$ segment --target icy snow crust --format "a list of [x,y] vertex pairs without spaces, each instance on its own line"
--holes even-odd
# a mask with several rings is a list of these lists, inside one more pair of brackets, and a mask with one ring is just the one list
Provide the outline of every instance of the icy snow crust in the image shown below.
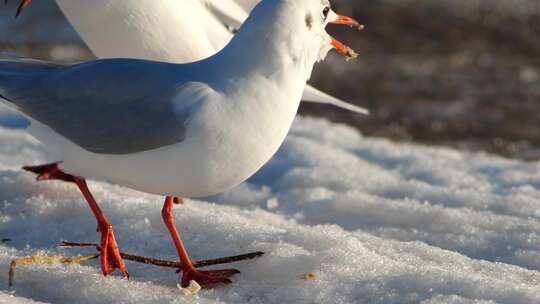
[[[210,258],[261,250],[267,252],[263,258],[232,265],[242,271],[229,286],[203,291],[193,296],[185,296],[176,287],[178,276],[175,271],[127,262],[132,278],[128,281],[117,276],[104,278],[100,274],[97,261],[79,265],[52,265],[20,266],[12,289],[7,287],[7,271],[11,259],[39,253],[73,255],[94,253],[93,249],[59,249],[52,246],[62,240],[95,242],[99,239],[94,218],[74,186],[57,182],[39,183],[19,169],[23,164],[38,164],[50,161],[44,148],[23,131],[0,128],[0,238],[11,238],[9,242],[0,244],[0,303],[404,303],[540,303],[540,165],[447,149],[393,143],[382,139],[364,138],[351,128],[321,120],[298,118],[283,148],[265,168],[248,182],[225,194],[202,201],[188,200],[185,205],[174,207],[177,224],[194,259]],[[90,186],[115,228],[121,251],[175,260],[176,254],[160,215],[163,198],[139,193],[103,183],[92,182]],[[307,273],[315,273],[314,280],[305,280]]]

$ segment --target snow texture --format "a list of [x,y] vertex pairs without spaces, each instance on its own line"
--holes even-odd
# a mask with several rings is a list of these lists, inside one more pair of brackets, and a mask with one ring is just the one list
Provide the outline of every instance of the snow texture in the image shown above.
[[[233,278],[233,284],[187,296],[177,290],[178,276],[173,270],[127,262],[131,277],[129,281],[116,276],[101,277],[97,261],[76,265],[51,264],[19,267],[13,288],[7,287],[7,269],[12,258],[36,254],[53,254],[74,255],[95,253],[90,249],[60,249],[52,246],[62,240],[96,242],[99,237],[95,232],[96,223],[87,206],[73,185],[55,182],[37,182],[32,175],[18,169],[23,165],[50,162],[46,149],[22,130],[0,128],[0,238],[12,239],[0,245],[0,303],[424,303],[540,303],[540,165],[501,158],[489,155],[391,142],[383,139],[365,138],[350,127],[312,118],[298,118],[285,144],[268,165],[246,183],[227,193],[200,201],[190,200],[184,205],[174,207],[177,224],[194,259],[210,258],[261,250],[267,253],[263,258],[233,264],[243,272]],[[163,198],[140,193],[104,183],[91,182],[90,187],[114,226],[122,251],[175,260],[176,254],[160,215]],[[313,273],[312,280],[304,279],[308,273]]]

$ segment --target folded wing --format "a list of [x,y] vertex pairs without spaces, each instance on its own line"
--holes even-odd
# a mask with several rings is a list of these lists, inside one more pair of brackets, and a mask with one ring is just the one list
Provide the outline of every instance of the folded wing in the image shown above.
[[185,137],[187,121],[196,110],[200,99],[185,100],[180,107],[174,97],[197,84],[179,77],[178,66],[141,60],[121,59],[108,59],[95,61],[69,66],[64,66],[41,62],[19,61],[0,61],[0,95],[16,108],[31,118],[49,127],[72,142],[89,151],[102,154],[126,154],[150,150],[181,142]]

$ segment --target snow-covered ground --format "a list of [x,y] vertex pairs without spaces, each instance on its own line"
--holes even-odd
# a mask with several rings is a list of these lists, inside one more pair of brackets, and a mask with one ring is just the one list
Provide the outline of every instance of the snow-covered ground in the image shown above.
[[[14,287],[7,287],[7,271],[11,259],[38,253],[72,255],[94,253],[92,249],[59,249],[52,246],[62,240],[94,242],[98,240],[93,216],[74,186],[57,182],[39,183],[19,169],[23,164],[39,164],[49,160],[45,149],[22,130],[0,128],[0,238],[12,239],[0,245],[0,303],[367,303],[540,303],[540,165],[448,149],[393,143],[383,139],[365,138],[349,127],[309,118],[298,118],[284,146],[269,164],[248,182],[225,194],[203,200],[188,200],[185,205],[175,207],[176,222],[194,259],[210,258],[261,250],[267,253],[263,258],[235,264],[242,272],[231,285],[202,291],[197,296],[184,296],[177,289],[178,275],[172,270],[127,262],[132,277],[129,281],[118,277],[101,277],[96,260],[76,267],[61,264],[22,266],[18,269]],[[176,253],[159,215],[163,198],[139,193],[112,185],[92,182],[90,186],[114,225],[122,251],[175,260]],[[307,273],[315,273],[315,280],[304,280]]]

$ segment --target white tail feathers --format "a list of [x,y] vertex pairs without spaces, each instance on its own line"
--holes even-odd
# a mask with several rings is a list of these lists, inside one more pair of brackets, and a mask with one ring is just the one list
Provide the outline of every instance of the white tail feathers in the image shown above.
[[333,105],[339,108],[354,112],[360,114],[369,115],[369,110],[363,108],[344,101],[318,90],[308,85],[304,91],[303,100],[306,101],[318,103],[327,104]]

